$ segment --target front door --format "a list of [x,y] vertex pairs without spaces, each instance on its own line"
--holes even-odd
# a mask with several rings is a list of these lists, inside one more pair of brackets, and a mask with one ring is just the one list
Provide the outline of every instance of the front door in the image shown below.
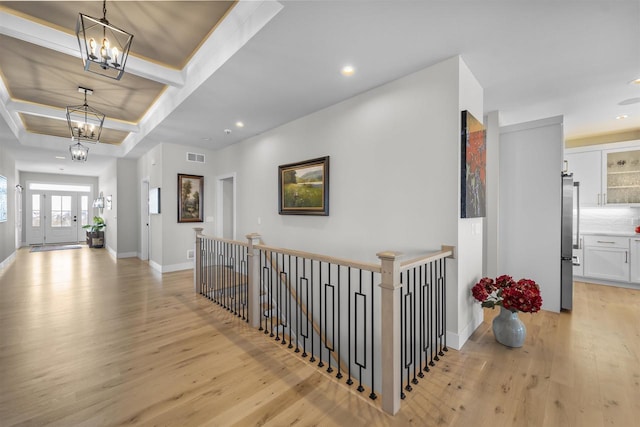
[[45,191],[32,191],[27,200],[26,235],[28,244],[43,244],[76,242],[85,240],[85,231],[82,226],[90,223],[89,194],[85,193]]

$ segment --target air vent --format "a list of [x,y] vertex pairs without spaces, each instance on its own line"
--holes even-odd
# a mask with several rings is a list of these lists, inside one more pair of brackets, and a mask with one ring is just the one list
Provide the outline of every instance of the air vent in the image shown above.
[[188,152],[187,155],[187,161],[193,162],[204,163],[205,163],[205,155],[203,154],[192,153]]

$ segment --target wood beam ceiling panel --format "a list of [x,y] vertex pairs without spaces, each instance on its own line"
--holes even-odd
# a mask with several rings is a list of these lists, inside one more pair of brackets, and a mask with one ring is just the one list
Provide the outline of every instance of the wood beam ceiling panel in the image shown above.
[[[20,116],[23,121],[26,131],[32,133],[55,136],[69,139],[71,144],[70,132],[66,121],[52,119],[44,117],[20,114]],[[121,144],[127,136],[128,132],[121,131],[104,128],[101,134],[100,143],[106,144],[117,145]]]
[[94,89],[94,94],[88,97],[88,104],[104,113],[108,118],[137,123],[166,87],[162,84],[126,73],[120,81],[106,79],[84,71],[80,60],[23,41],[0,35],[0,64],[7,88],[11,98],[37,104],[46,105],[57,108],[64,108],[69,105],[80,105],[84,102],[83,95],[76,90],[80,86]]

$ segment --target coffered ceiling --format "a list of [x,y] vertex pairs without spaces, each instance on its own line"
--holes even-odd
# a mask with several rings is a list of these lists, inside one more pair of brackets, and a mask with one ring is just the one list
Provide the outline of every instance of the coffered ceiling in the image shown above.
[[[563,114],[567,139],[606,134],[640,133],[640,84],[630,83],[640,77],[640,2],[636,0],[610,0],[537,2],[508,0],[446,1],[373,0],[301,1],[242,0],[236,1],[107,1],[107,17],[112,24],[135,34],[123,80],[115,81],[83,71],[74,30],[79,12],[101,18],[102,1],[0,1],[0,143],[12,148],[18,169],[94,175],[112,157],[137,157],[157,143],[170,142],[215,150],[250,137],[456,55],[461,56],[484,89],[485,112],[499,110],[502,126]],[[93,146],[86,164],[52,160],[55,155],[66,154],[70,139],[65,119],[65,106],[82,104],[83,94],[77,91],[78,86],[94,89],[87,103],[107,115],[101,143]],[[339,74],[341,66],[353,65],[357,72],[348,78]],[[244,121],[244,128],[235,127],[236,121]]]
[[[12,28],[23,32],[17,36],[0,35],[0,67],[7,92],[12,102],[40,107],[39,111],[16,108],[26,132],[68,138],[69,130],[63,118],[66,105],[82,105],[84,93],[78,93],[78,86],[94,90],[87,103],[110,118],[99,142],[120,145],[129,134],[124,126],[112,123],[119,122],[136,126],[168,85],[151,75],[143,77],[127,72],[119,82],[85,72],[77,59],[63,51],[40,45],[33,38],[41,25],[73,37],[79,12],[98,18],[102,17],[102,2],[53,2],[25,1],[20,2],[2,2],[4,17],[11,15],[18,23]],[[204,40],[233,6],[233,2],[216,1],[212,2],[193,1],[189,2],[164,1],[160,2],[108,2],[107,19],[135,34],[130,55],[175,70],[181,70]],[[51,114],[41,114],[43,109]]]

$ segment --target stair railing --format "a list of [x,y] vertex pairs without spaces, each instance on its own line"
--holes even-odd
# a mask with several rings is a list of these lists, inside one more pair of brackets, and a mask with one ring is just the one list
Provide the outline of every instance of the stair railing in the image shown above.
[[196,291],[247,321],[252,326],[340,380],[344,378],[347,385],[357,385],[356,390],[374,400],[380,395],[382,410],[394,415],[400,408],[401,401],[448,350],[446,343],[446,258],[454,258],[454,247],[444,245],[440,251],[403,262],[398,252],[382,252],[378,254],[379,264],[359,262],[294,250],[272,247],[262,244],[258,234],[249,234],[247,243],[214,238],[200,234],[201,230],[196,230],[195,283]]

